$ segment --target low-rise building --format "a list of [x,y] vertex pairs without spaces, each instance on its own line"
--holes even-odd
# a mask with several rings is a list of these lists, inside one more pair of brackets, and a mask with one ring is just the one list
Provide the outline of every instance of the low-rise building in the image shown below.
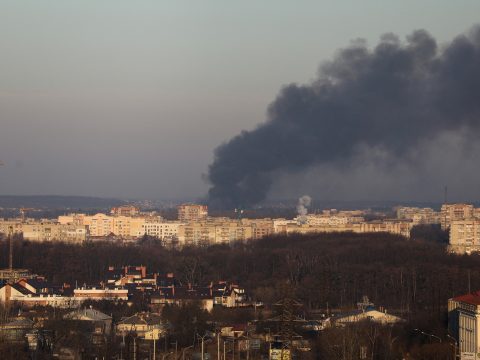
[[386,325],[390,325],[405,321],[403,319],[397,316],[387,313],[385,309],[384,311],[379,311],[374,308],[367,308],[365,309],[360,309],[345,313],[338,316],[334,318],[335,325],[340,326],[344,326],[348,324],[355,323],[363,321],[370,321],[381,324]]
[[65,315],[64,318],[65,320],[78,321],[86,322],[91,324],[91,331],[94,338],[94,343],[99,343],[101,338],[105,335],[110,335],[112,328],[112,317],[97,310],[91,307],[89,308],[77,309]]
[[132,333],[141,338],[145,338],[148,333],[156,330],[158,337],[163,337],[167,330],[167,326],[162,320],[161,315],[157,313],[144,312],[128,317],[124,318],[116,324],[115,330],[117,336],[120,336]]
[[89,287],[86,286],[74,289],[74,299],[78,301],[93,300],[99,301],[100,300],[128,300],[128,290],[121,287],[105,288]]

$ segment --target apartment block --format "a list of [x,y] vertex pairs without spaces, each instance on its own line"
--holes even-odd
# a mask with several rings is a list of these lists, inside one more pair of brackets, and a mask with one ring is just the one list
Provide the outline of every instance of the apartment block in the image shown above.
[[140,212],[138,208],[132,205],[127,205],[125,206],[113,207],[110,212],[112,216],[127,216],[131,217],[139,215]]
[[396,210],[397,218],[403,220],[413,220],[414,225],[425,224],[439,224],[441,220],[441,214],[431,208],[406,207],[397,207]]
[[462,358],[472,359],[477,358],[476,354],[480,353],[480,291],[452,298],[448,300],[448,325],[450,333],[457,341]]
[[304,216],[295,218],[295,220],[309,225],[316,226],[340,226],[350,224],[357,224],[363,222],[364,218],[360,216],[355,216],[339,214],[330,215],[322,214],[309,214]]
[[480,251],[480,219],[472,219],[466,220],[456,220],[451,222],[449,233],[450,233],[449,240],[449,251],[460,254],[468,254]]
[[61,241],[73,243],[83,243],[89,236],[87,227],[83,225],[67,224],[62,224],[56,221],[50,221],[46,220],[42,221],[33,221],[23,222],[16,220],[0,220],[0,232],[7,234],[11,226],[13,233],[19,234],[22,233],[25,240],[42,242],[43,241]]
[[182,222],[198,221],[202,221],[207,219],[208,215],[208,207],[204,205],[190,204],[182,204],[177,207],[178,215],[178,220]]
[[441,216],[440,220],[441,222],[441,226],[444,230],[448,229],[453,221],[473,219],[475,213],[473,205],[467,204],[444,204],[441,208]]

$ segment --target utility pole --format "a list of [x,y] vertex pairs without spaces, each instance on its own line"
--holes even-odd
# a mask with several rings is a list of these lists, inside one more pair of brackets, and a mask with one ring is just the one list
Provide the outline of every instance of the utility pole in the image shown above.
[[220,332],[217,332],[217,360],[220,360]]
[[13,269],[13,226],[9,226],[9,231],[8,235],[9,243],[9,270],[12,271]]
[[172,342],[171,345],[175,344],[175,360],[177,360],[177,355],[178,345],[178,341],[174,341],[176,342]]
[[133,352],[133,360],[136,360],[136,337],[133,337],[133,347],[134,345]]
[[197,336],[197,337],[201,339],[201,360],[204,360],[204,340],[207,335],[208,334],[206,334],[202,336],[201,337],[198,333]]

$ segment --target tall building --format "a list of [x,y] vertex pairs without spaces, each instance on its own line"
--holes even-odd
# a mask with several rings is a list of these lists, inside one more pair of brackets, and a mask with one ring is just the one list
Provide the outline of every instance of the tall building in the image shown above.
[[472,252],[476,252],[480,251],[480,219],[472,219],[465,220],[456,220],[451,222],[449,233],[449,251],[460,254],[469,254]]
[[206,220],[208,216],[208,208],[206,205],[190,204],[182,204],[177,207],[178,213],[178,220],[182,222],[199,221]]
[[139,214],[139,209],[136,207],[132,205],[124,205],[126,206],[113,207],[111,210],[111,215],[120,216],[135,216]]
[[480,353],[480,291],[452,298],[448,300],[448,323],[449,331],[451,334],[457,341],[460,353],[465,356],[472,359],[477,358],[476,354]]
[[474,216],[474,209],[473,205],[468,204],[464,204],[458,203],[460,204],[446,204],[442,205],[441,210],[441,216],[440,220],[442,229],[446,230],[451,226],[452,221],[472,219]]

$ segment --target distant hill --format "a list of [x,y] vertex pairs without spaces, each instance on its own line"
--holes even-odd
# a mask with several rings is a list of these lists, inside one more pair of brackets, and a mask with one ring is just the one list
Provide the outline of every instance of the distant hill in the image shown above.
[[117,199],[80,196],[69,196],[47,195],[28,195],[24,196],[16,195],[0,195],[0,208],[17,208],[24,207],[50,209],[92,209],[109,208],[109,207],[122,205],[126,203],[125,201]]

